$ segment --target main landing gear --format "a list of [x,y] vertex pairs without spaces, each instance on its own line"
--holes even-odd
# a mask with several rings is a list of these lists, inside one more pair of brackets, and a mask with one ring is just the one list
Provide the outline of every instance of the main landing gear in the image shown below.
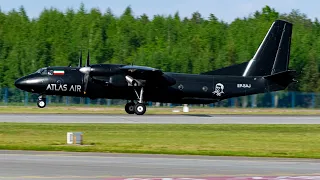
[[125,107],[125,111],[129,114],[143,115],[146,111],[146,107],[144,103],[143,102],[143,96],[144,90],[143,92],[143,87],[141,87],[140,94],[140,95],[138,94],[136,90],[135,91],[136,94],[138,98],[138,102],[136,104],[132,101],[126,104]]
[[40,108],[44,108],[46,105],[46,99],[45,95],[41,95],[38,97],[37,106]]
[[134,114],[135,113],[134,108],[135,110],[135,104],[133,101],[128,103],[125,105],[125,111],[129,114]]
[[125,107],[125,111],[129,114],[143,115],[146,111],[146,107],[143,103],[139,103],[135,104],[134,102],[130,102],[126,104]]

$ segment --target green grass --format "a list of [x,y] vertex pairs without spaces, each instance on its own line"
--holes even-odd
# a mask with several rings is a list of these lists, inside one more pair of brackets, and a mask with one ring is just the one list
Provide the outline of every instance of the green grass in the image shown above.
[[[39,114],[127,114],[124,110],[124,106],[101,107],[89,107],[83,106],[79,107],[75,106],[63,106],[65,107],[57,106],[48,106],[42,109],[38,108],[35,104],[35,106],[0,106],[0,114],[12,113],[19,114],[17,113]],[[303,109],[273,108],[216,108],[202,107],[204,108],[196,107],[190,107],[188,114],[232,114],[255,115],[320,115],[320,109]],[[147,111],[146,114],[187,114],[182,111],[183,107],[164,108],[166,107],[147,107]],[[173,110],[179,110],[179,112],[173,112]]]
[[[232,156],[279,157],[320,158],[320,125],[173,125],[125,124],[40,124],[18,123],[0,123],[0,149],[23,150],[70,151],[105,152],[130,153],[174,154],[205,155]],[[79,131],[84,133],[84,146],[66,145],[66,133]]]

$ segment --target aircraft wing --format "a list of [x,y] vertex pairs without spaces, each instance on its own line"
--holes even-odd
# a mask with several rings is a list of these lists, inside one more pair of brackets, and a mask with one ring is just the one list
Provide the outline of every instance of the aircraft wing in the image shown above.
[[127,75],[139,81],[139,82],[143,82],[143,84],[153,86],[169,86],[175,84],[175,80],[171,77],[163,73],[163,71],[158,69],[145,66],[138,66],[128,65],[126,66],[120,67],[120,71],[121,70]]
[[160,76],[164,73],[162,71],[158,69],[145,66],[137,66],[127,65],[129,66],[124,66],[120,68],[123,71],[128,74],[131,74],[133,76],[143,76],[147,78],[147,77],[152,76]]

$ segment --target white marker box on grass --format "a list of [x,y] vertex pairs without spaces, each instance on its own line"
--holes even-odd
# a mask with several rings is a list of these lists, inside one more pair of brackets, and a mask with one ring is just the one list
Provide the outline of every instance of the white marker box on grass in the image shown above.
[[67,144],[81,144],[82,146],[83,142],[83,133],[81,132],[67,132]]
[[184,104],[183,108],[183,112],[189,112],[189,108],[187,104]]

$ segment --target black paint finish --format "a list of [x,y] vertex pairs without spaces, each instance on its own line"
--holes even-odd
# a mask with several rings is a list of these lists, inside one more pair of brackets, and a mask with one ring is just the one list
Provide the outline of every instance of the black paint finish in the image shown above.
[[[76,96],[80,97],[117,99],[138,100],[138,104],[147,101],[174,103],[201,104],[213,103],[228,98],[268,92],[273,91],[284,90],[290,83],[294,82],[295,71],[288,70],[292,29],[292,23],[280,20],[276,20],[272,25],[253,58],[249,61],[244,63],[227,67],[212,71],[199,74],[189,74],[166,72],[149,67],[111,64],[101,64],[89,65],[89,51],[85,67],[81,67],[82,59],[79,60],[79,67],[48,67],[40,69],[34,73],[18,79],[15,83],[16,87],[28,92],[37,93],[42,97],[46,95]],[[143,112],[135,114],[143,114]]]

